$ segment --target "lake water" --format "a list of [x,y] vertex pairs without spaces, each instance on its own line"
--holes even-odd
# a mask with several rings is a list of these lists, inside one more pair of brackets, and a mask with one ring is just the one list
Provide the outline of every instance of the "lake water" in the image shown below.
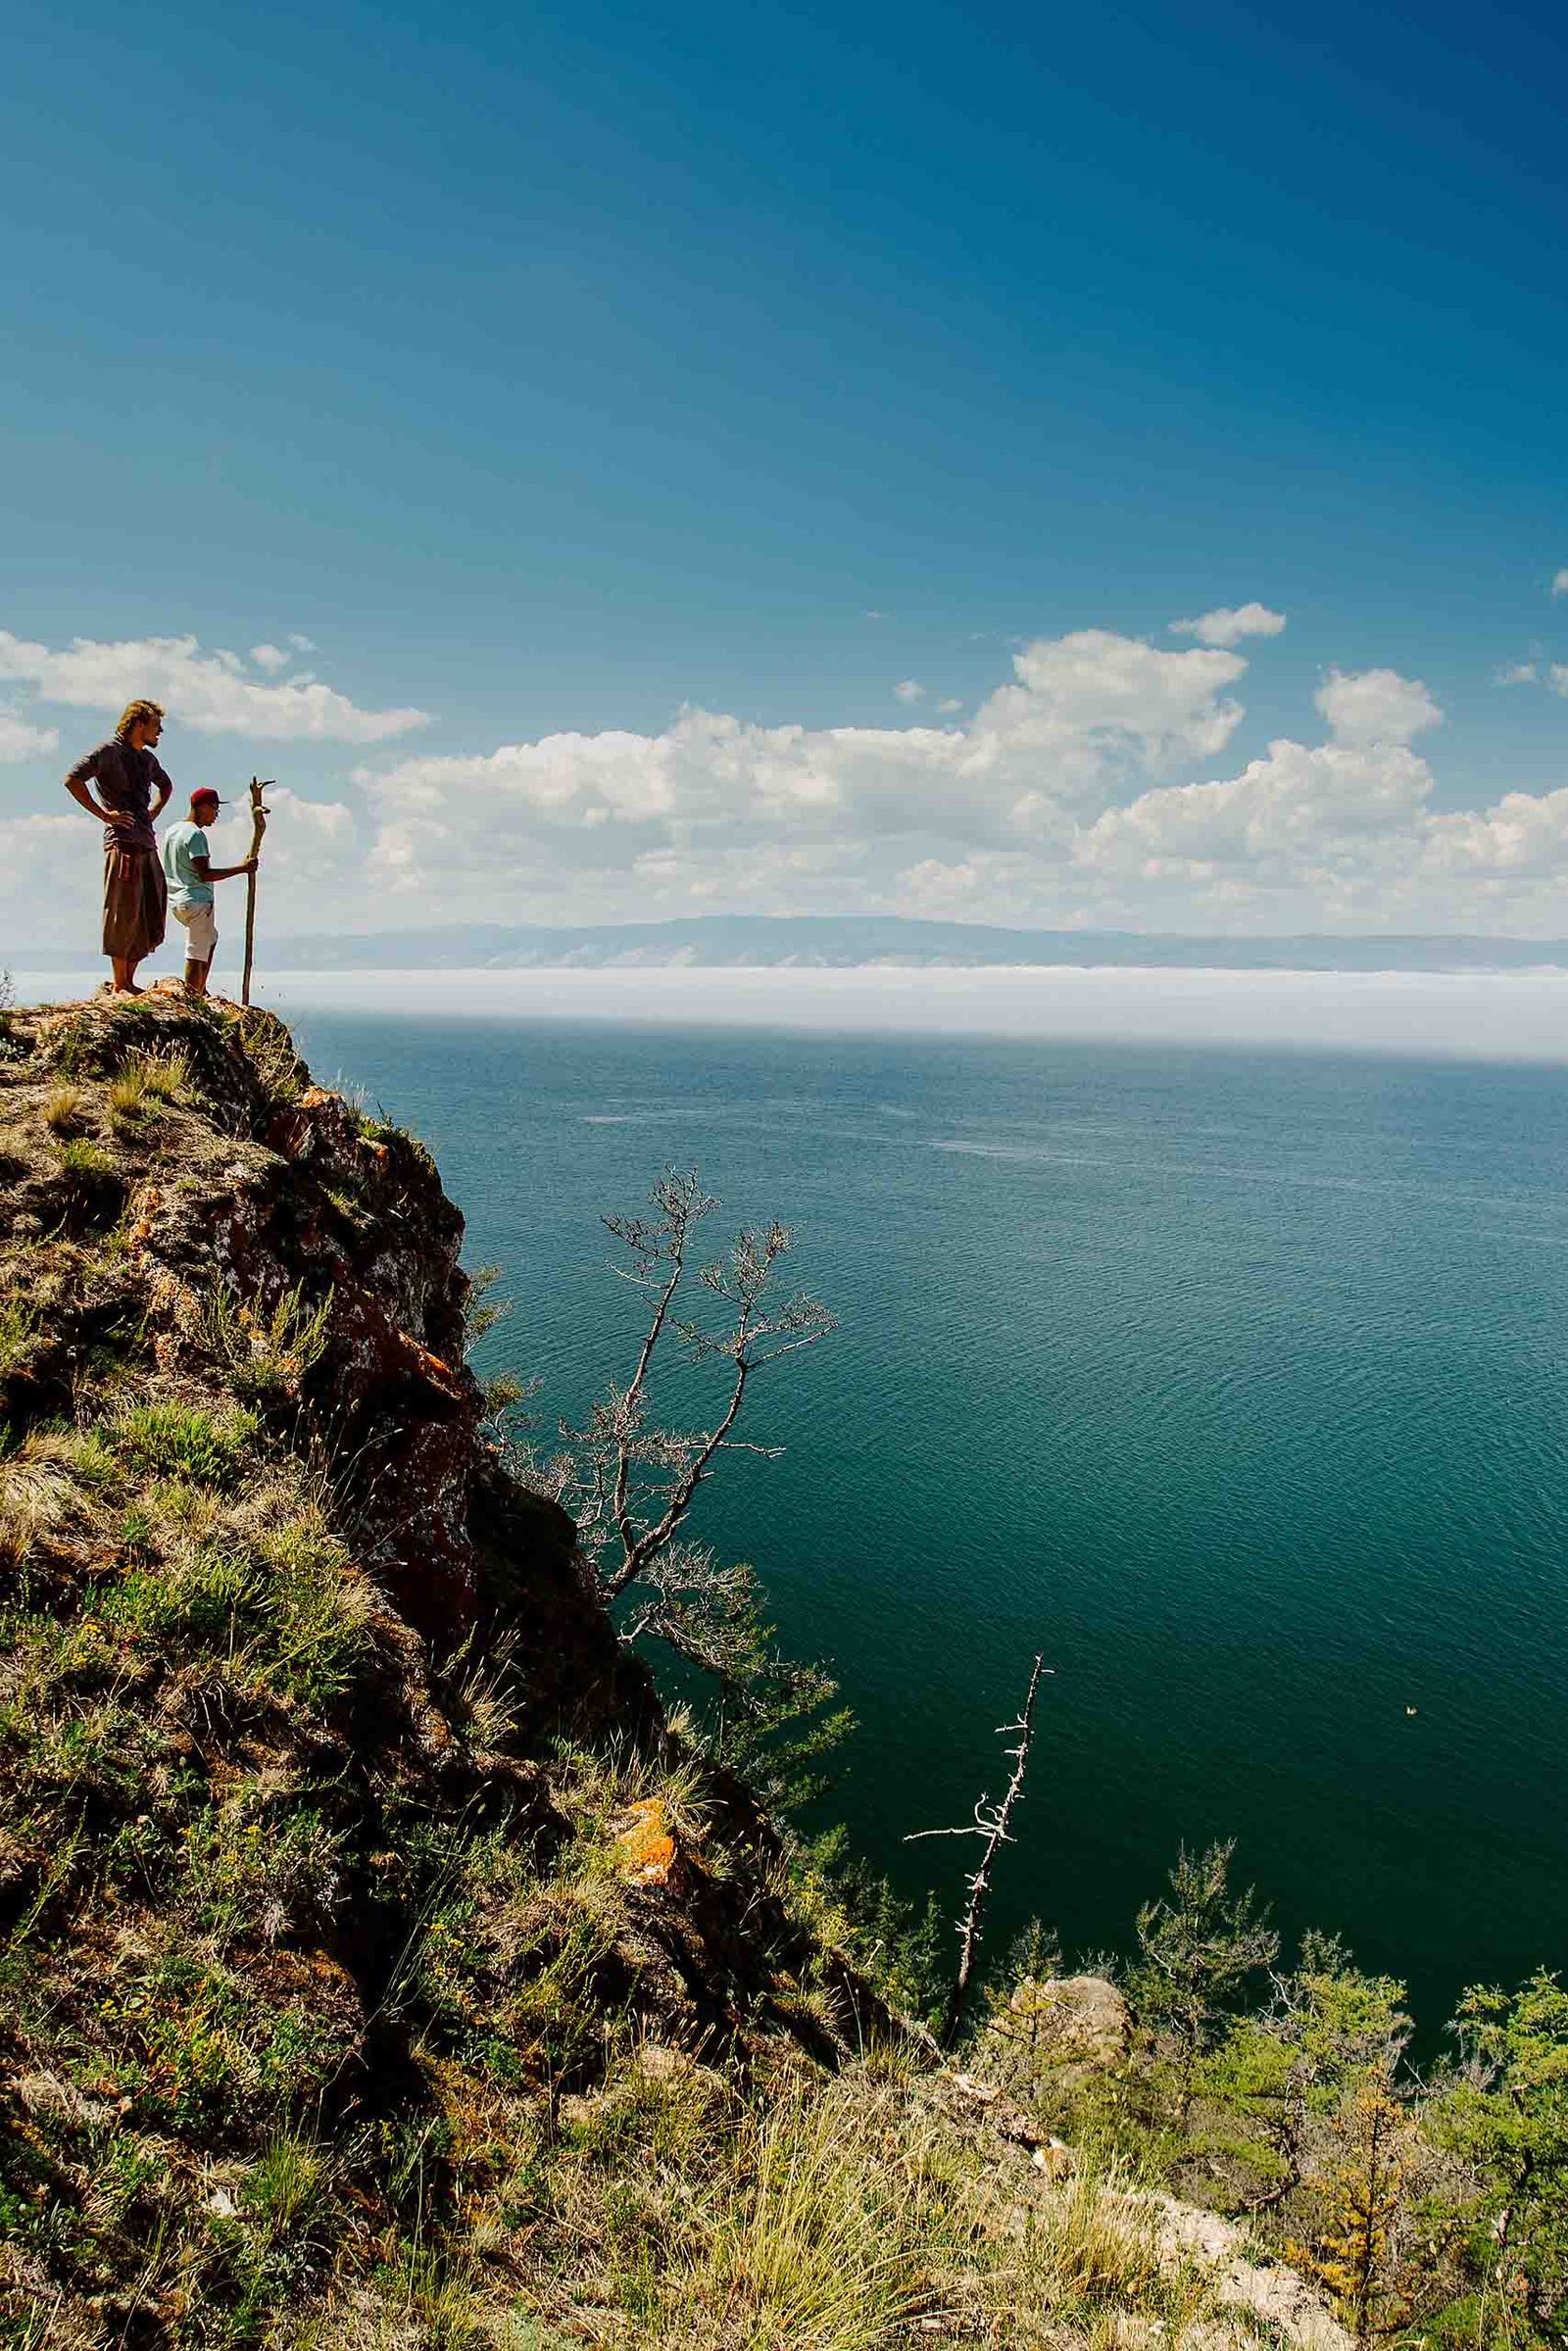
[[[469,1221],[468,1262],[500,1261],[517,1311],[486,1344],[484,1362],[544,1377],[543,1412],[576,1414],[634,1347],[636,1297],[612,1277],[601,1210],[638,1205],[662,1165],[695,1163],[737,1218],[779,1214],[797,1227],[799,1275],[837,1310],[842,1330],[760,1385],[751,1435],[788,1446],[779,1462],[735,1456],[708,1494],[700,1529],[763,1572],[788,1645],[834,1659],[862,1725],[839,1805],[862,1846],[909,1891],[956,1888],[968,1847],[901,1843],[909,1829],[957,1823],[1000,1775],[992,1727],[1013,1715],[1037,1646],[1051,1663],[1027,1802],[1000,1883],[992,1949],[1033,1910],[1058,1926],[1070,1949],[1121,1946],[1178,1844],[1228,1835],[1285,1929],[1337,1927],[1366,1963],[1408,1977],[1429,2033],[1464,1983],[1568,1959],[1563,1810],[1568,1531],[1568,980],[1561,975],[654,973],[284,975],[270,990],[318,1072],[342,1074],[426,1137]],[[985,1025],[1056,1033],[986,1039]],[[70,992],[41,974],[23,995]]]
[[908,1889],[956,1885],[967,1847],[902,1844],[907,1830],[956,1823],[1000,1778],[993,1728],[1013,1714],[1037,1647],[1051,1666],[1018,1848],[1005,1859],[993,1946],[1034,1910],[1079,1950],[1118,1944],[1179,1844],[1228,1835],[1283,1925],[1339,1928],[1363,1961],[1410,1978],[1426,2024],[1442,2022],[1460,1984],[1568,1957],[1562,1813],[1568,1499],[1568,1073],[1560,1068],[1129,1043],[752,1033],[287,1007],[316,1069],[342,1073],[427,1139],[469,1221],[469,1262],[500,1261],[517,1311],[486,1344],[485,1363],[543,1376],[545,1412],[576,1413],[635,1346],[637,1296],[612,1277],[601,1210],[638,1205],[663,1164],[696,1165],[737,1218],[779,1214],[797,1227],[799,1276],[838,1312],[841,1332],[760,1384],[751,1437],[788,1446],[782,1461],[734,1456],[704,1509],[701,1530],[762,1570],[788,1645],[835,1659],[862,1726],[839,1806],[869,1854]]

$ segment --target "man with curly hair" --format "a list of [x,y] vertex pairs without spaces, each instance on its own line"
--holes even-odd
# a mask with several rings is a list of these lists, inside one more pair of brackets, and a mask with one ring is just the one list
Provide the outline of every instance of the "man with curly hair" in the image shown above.
[[[123,710],[114,736],[78,760],[65,778],[65,790],[85,810],[104,822],[105,860],[103,952],[111,960],[115,993],[140,994],[134,977],[138,963],[163,943],[168,894],[153,825],[171,797],[173,785],[155,755],[165,716],[159,705],[136,699]],[[88,788],[97,785],[97,799]]]

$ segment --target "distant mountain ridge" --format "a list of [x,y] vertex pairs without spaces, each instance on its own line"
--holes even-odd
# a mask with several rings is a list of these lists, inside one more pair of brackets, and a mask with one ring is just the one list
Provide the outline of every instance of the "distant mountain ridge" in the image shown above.
[[267,942],[268,960],[276,968],[333,969],[655,965],[844,967],[879,963],[971,966],[1022,964],[1460,971],[1568,965],[1568,940],[1521,940],[1466,936],[1218,938],[1107,930],[1046,930],[883,916],[777,917],[718,914],[651,922],[554,926],[450,925],[427,929],[283,938]]
[[[1568,966],[1568,939],[1491,938],[1468,935],[1214,937],[1097,929],[1048,930],[876,915],[765,916],[717,914],[648,922],[556,925],[459,924],[370,932],[263,936],[262,955],[272,970],[361,970],[682,967],[1041,966],[1464,972]],[[48,970],[79,967],[84,953],[16,949],[10,958],[21,968]]]

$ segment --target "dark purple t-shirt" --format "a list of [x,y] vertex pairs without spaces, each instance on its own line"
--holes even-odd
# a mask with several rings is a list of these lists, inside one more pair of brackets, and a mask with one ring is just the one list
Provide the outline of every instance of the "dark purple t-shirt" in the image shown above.
[[96,783],[99,800],[107,808],[125,811],[134,821],[125,827],[105,826],[104,848],[156,851],[157,843],[150,812],[154,788],[172,789],[171,780],[151,750],[133,747],[117,735],[83,757],[69,772],[67,784]]

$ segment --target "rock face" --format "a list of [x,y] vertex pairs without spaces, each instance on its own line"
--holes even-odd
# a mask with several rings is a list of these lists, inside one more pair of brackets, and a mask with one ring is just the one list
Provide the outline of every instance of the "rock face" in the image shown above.
[[1102,1976],[1082,1975],[1067,1978],[1024,1981],[1014,1989],[1009,2005],[1010,2015],[1022,2030],[1035,2032],[1054,2062],[1105,2071],[1125,2061],[1132,2046],[1132,2019],[1126,2000],[1114,1984]]
[[[533,1613],[558,1696],[570,1688],[580,1705],[624,1708],[638,1695],[596,1609],[584,1607],[570,1520],[544,1498],[498,1485],[494,1450],[482,1441],[483,1395],[464,1360],[468,1282],[459,1263],[465,1224],[420,1144],[365,1118],[343,1097],[313,1085],[280,1023],[260,1010],[225,1019],[155,994],[130,1006],[104,999],[42,1015],[6,1096],[10,1238],[24,1246],[63,1221],[84,1244],[74,1260],[51,1250],[51,1309],[0,1393],[20,1410],[64,1404],[95,1332],[134,1314],[151,1340],[157,1375],[173,1391],[193,1396],[214,1383],[309,1412],[316,1442],[355,1511],[360,1552],[404,1619],[443,1647],[459,1642],[479,1622],[485,1546],[504,1545],[512,1599]],[[80,1093],[85,1148],[111,1161],[99,1176],[122,1245],[111,1263],[90,1245],[106,1218],[79,1203],[41,1114],[60,1091]],[[184,1067],[181,1095],[137,1119],[102,1117],[97,1102],[130,1061]],[[310,1358],[288,1373],[288,1338],[311,1323]]]
[[[1114,2178],[1095,2183],[1091,2165],[1087,2184],[1100,2198],[1100,2219],[1145,2242],[1152,2262],[1166,2277],[1199,2279],[1214,2310],[1188,2337],[1203,2351],[1234,2351],[1255,2337],[1301,2351],[1353,2351],[1352,2339],[1298,2274],[1264,2259],[1242,2227],[1160,2192],[1118,2184]],[[996,2170],[1000,2193],[1012,2198],[1002,2226],[1027,2239],[1054,2197],[1072,2194],[1085,2176],[1074,2151],[994,2081],[956,2070],[937,2076],[928,2094],[958,2134],[981,2147]],[[1080,2018],[1079,2031],[1064,2030],[1065,2045],[1076,2045],[1082,2074],[1113,2064],[1127,2011],[1114,1987],[1102,1978],[1084,1977],[1036,1985],[1035,1990],[1059,1989],[1058,2014]],[[1167,2340],[1162,2324],[1152,2319],[1118,2326],[1113,2341],[1154,2347]],[[984,2045],[988,2057],[1007,2040],[993,2033]]]

